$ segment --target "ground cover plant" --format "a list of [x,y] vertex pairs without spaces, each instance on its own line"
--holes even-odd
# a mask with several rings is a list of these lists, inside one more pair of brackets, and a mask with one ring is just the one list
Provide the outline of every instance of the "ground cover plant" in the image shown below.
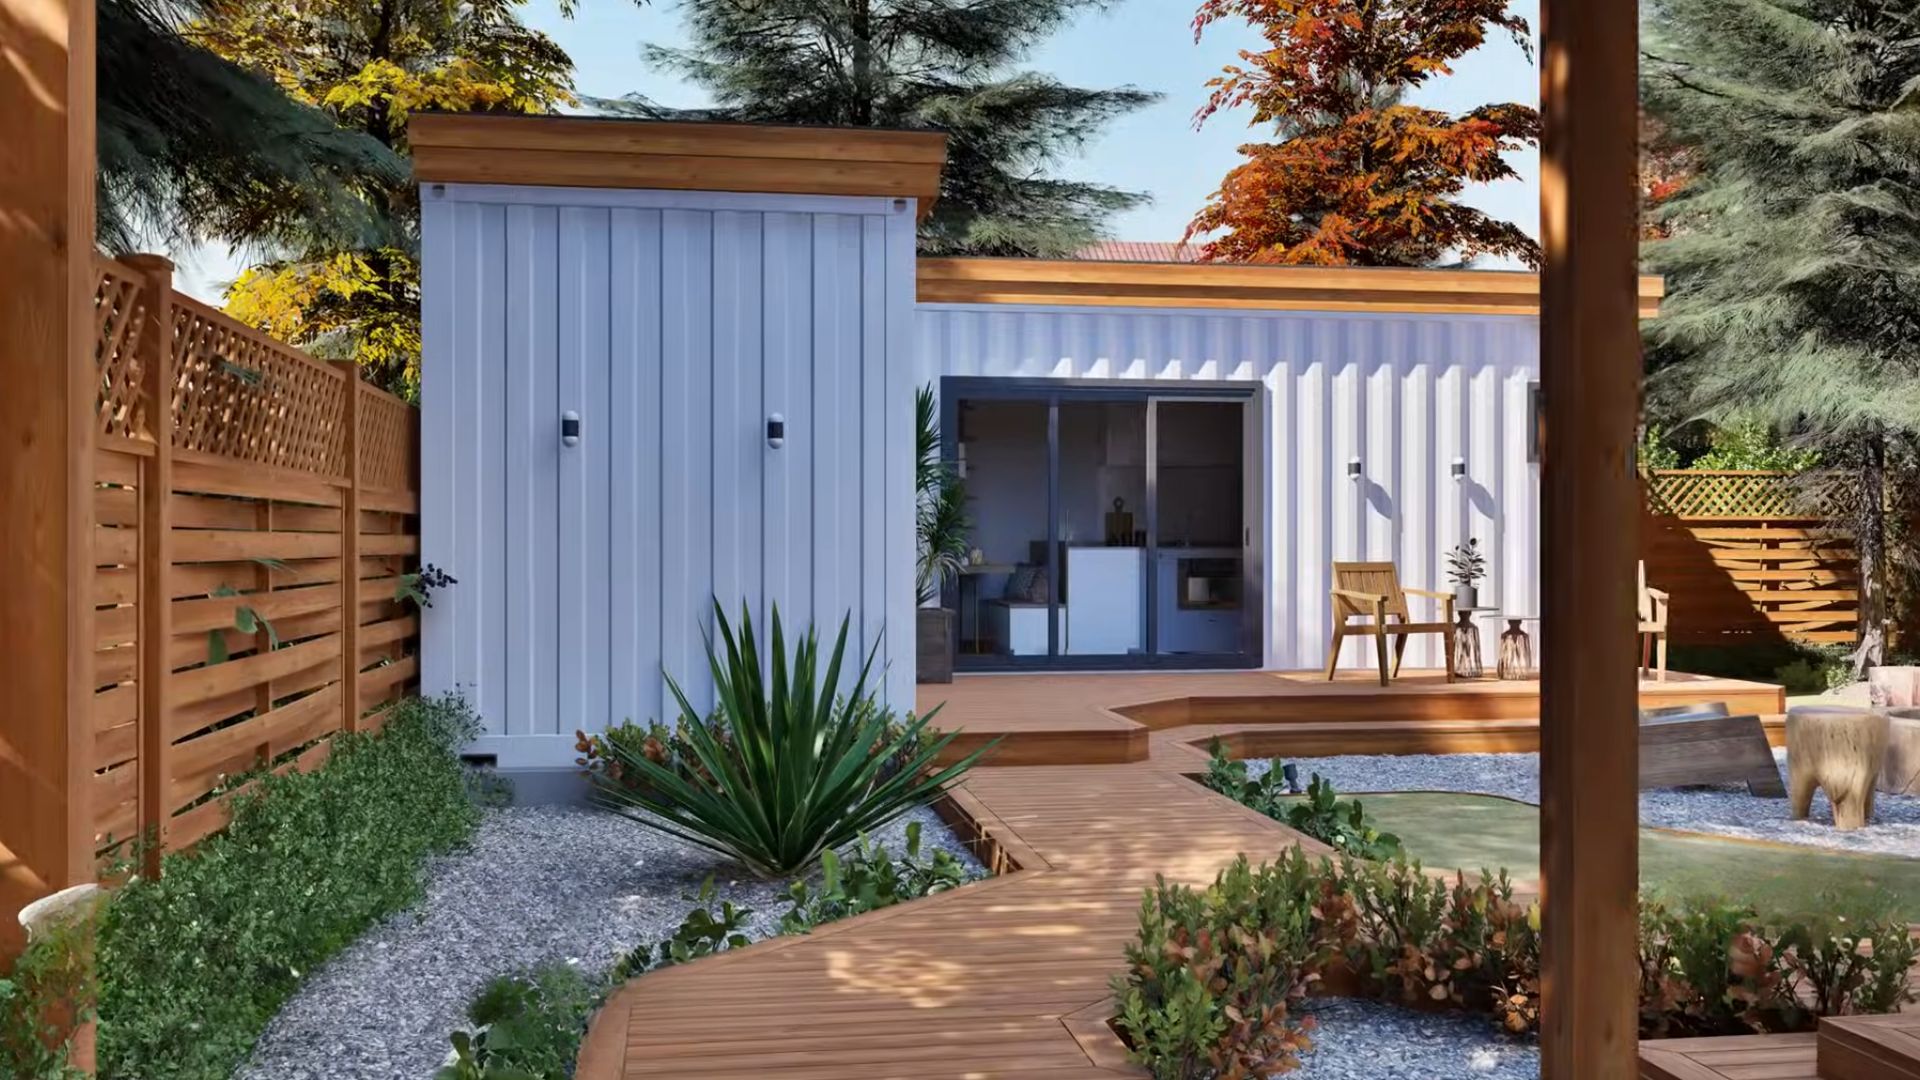
[[[1537,1030],[1540,969],[1539,905],[1518,899],[1507,873],[1437,877],[1404,860],[1313,859],[1293,847],[1271,864],[1254,866],[1243,856],[1201,889],[1160,880],[1143,898],[1139,935],[1127,948],[1127,971],[1114,981],[1118,1029],[1135,1059],[1160,1080],[1274,1076],[1292,1070],[1311,1041],[1311,1020],[1297,1016],[1299,1001],[1319,987],[1414,1005],[1479,1011],[1513,1034]],[[1767,916],[1744,904],[1647,897],[1641,902],[1641,1034],[1646,1037],[1810,1030],[1822,1015],[1888,1012],[1916,999],[1909,977],[1916,951],[1906,921],[1862,912],[1806,918]]]
[[1227,757],[1223,744],[1217,739],[1210,744],[1210,760],[1202,781],[1207,787],[1329,845],[1346,854],[1368,859],[1389,859],[1401,853],[1401,843],[1397,835],[1379,830],[1358,799],[1340,799],[1332,784],[1317,774],[1312,775],[1304,796],[1291,789],[1290,772],[1280,759],[1270,759],[1267,770],[1258,777],[1250,777],[1247,762]]
[[98,932],[99,1074],[107,1079],[176,1080],[225,1078],[247,1054],[264,1026],[305,976],[376,921],[413,903],[421,895],[423,860],[465,842],[479,819],[457,751],[473,734],[473,712],[457,698],[407,701],[394,706],[380,734],[337,734],[328,763],[313,772],[263,776],[235,797],[232,825],[186,852],[166,855],[158,879],[136,878],[115,889],[103,908]]
[[944,768],[934,763],[956,735],[931,736],[926,727],[938,709],[895,723],[868,684],[877,648],[870,651],[849,685],[841,684],[849,624],[844,617],[831,653],[823,658],[816,632],[810,627],[790,652],[777,607],[771,617],[771,655],[763,659],[750,616],[743,607],[738,633],[716,601],[713,620],[720,639],[705,641],[717,706],[710,716],[696,709],[670,675],[667,681],[682,711],[677,725],[662,743],[656,731],[601,740],[593,751],[603,757],[589,772],[599,803],[646,826],[738,860],[762,877],[788,877],[934,797],[972,766],[986,747]]

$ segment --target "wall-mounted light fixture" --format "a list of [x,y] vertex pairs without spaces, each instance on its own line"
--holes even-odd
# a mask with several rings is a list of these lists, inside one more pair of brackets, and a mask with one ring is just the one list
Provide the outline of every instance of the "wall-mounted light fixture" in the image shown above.
[[772,413],[767,420],[767,442],[769,447],[778,450],[784,445],[785,433],[784,417],[778,413]]
[[1466,480],[1467,472],[1465,458],[1455,457],[1450,464],[1450,476],[1457,483],[1462,483]]
[[1362,478],[1362,460],[1358,457],[1349,458],[1347,465],[1346,474],[1349,480],[1357,482]]
[[570,448],[578,445],[581,438],[581,418],[578,412],[571,410],[563,412],[561,425],[562,441],[563,445]]

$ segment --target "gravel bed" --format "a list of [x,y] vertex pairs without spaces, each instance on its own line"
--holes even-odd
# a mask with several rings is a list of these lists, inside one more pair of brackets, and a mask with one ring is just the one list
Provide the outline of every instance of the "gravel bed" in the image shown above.
[[[1865,828],[1845,832],[1832,829],[1832,808],[1824,791],[1816,792],[1808,820],[1790,820],[1787,799],[1752,797],[1741,784],[1645,790],[1640,793],[1640,820],[1643,825],[1852,851],[1920,856],[1920,798],[1878,794],[1873,821]],[[1316,772],[1328,779],[1340,793],[1404,791],[1458,791],[1504,796],[1538,804],[1538,754],[1517,754],[1357,755],[1294,759],[1303,785]],[[1785,749],[1774,750],[1785,778],[1788,766]],[[1248,762],[1252,776],[1265,772],[1265,762]]]
[[[493,976],[538,963],[564,960],[602,971],[638,943],[658,941],[678,926],[702,882],[713,875],[719,897],[753,909],[753,938],[767,935],[785,908],[786,883],[756,881],[735,863],[607,813],[579,807],[523,806],[488,810],[470,848],[430,863],[424,902],[374,927],[310,977],[268,1026],[238,1080],[423,1080],[433,1075],[448,1054],[448,1034],[463,1023],[470,998]],[[922,821],[924,850],[939,845],[978,865],[930,809],[921,808],[875,835],[893,852],[903,851],[906,821]]]
[[1452,1080],[1456,1078],[1488,1078],[1492,1080],[1535,1080],[1539,1075],[1539,1050],[1534,1040],[1507,1036],[1494,1027],[1487,1017],[1462,1013],[1426,1013],[1380,1002],[1344,998],[1322,998],[1305,1001],[1301,1009],[1318,1020],[1311,1036],[1315,1047],[1301,1056],[1302,1068],[1292,1075],[1307,1080]]

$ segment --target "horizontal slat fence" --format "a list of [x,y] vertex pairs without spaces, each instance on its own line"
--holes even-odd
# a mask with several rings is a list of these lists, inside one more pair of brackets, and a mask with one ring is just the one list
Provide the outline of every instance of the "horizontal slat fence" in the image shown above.
[[1669,637],[1676,642],[1696,644],[1735,644],[1791,638],[1811,642],[1853,642],[1858,627],[1858,568],[1850,540],[1822,515],[1805,510],[1791,473],[1752,471],[1656,470],[1647,477],[1648,518],[1641,533],[1648,583],[1671,594]]
[[322,363],[171,289],[172,264],[153,256],[134,256],[122,261],[100,259],[96,312],[99,405],[96,438],[94,770],[90,798],[96,850],[105,864],[136,836],[152,840],[145,867],[152,872],[160,852],[190,845],[226,825],[228,795],[242,776],[260,768],[305,769],[325,760],[334,733],[378,727],[385,707],[415,683],[418,616],[396,590],[417,555],[416,410],[361,381],[350,365]]

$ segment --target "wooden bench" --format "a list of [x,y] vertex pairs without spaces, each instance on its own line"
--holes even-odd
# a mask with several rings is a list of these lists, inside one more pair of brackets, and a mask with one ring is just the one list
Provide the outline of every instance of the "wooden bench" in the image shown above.
[[1688,785],[1743,782],[1754,796],[1786,797],[1787,791],[1758,715],[1731,715],[1723,701],[1639,710],[1639,785],[1642,789]]

